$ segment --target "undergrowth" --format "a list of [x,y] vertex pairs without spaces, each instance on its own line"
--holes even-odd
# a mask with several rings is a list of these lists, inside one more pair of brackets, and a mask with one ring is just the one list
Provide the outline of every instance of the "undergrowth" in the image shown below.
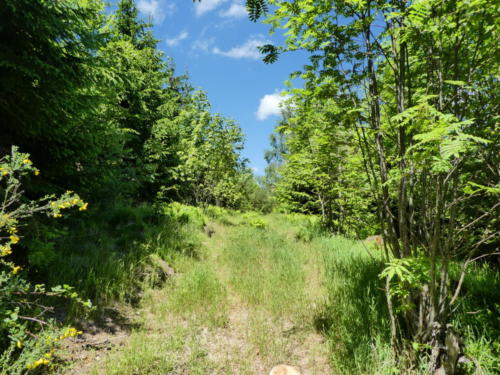
[[[155,374],[189,370],[190,374],[216,373],[217,364],[209,358],[205,348],[196,339],[202,329],[225,329],[229,321],[230,298],[236,298],[254,313],[248,316],[248,344],[269,360],[286,360],[288,340],[283,333],[288,324],[298,330],[310,326],[323,336],[328,344],[331,367],[341,374],[395,374],[399,372],[390,344],[386,302],[382,282],[378,276],[385,266],[382,253],[376,249],[367,249],[363,243],[328,234],[318,227],[318,219],[300,215],[273,214],[265,216],[254,213],[243,214],[215,207],[199,208],[176,204],[162,207],[115,207],[87,221],[93,225],[72,228],[72,237],[56,238],[54,250],[63,252],[64,256],[56,258],[45,267],[56,267],[57,273],[50,273],[51,283],[65,283],[77,285],[82,296],[92,298],[104,304],[116,300],[132,302],[140,289],[147,288],[141,304],[150,308],[153,317],[145,316],[141,327],[132,333],[127,347],[103,363],[106,374]],[[466,356],[472,360],[463,370],[468,374],[495,373],[499,367],[498,323],[500,280],[497,272],[485,265],[472,265],[464,281],[464,295],[456,311],[454,325],[464,338]],[[167,282],[160,300],[148,288],[146,274],[152,253],[175,267],[177,274]],[[212,240],[209,250],[201,247],[202,228],[214,222],[231,229],[227,238]],[[172,322],[167,335],[163,321]],[[451,274],[452,282],[456,282],[457,274]],[[166,336],[152,335],[152,331]]]
[[199,244],[197,223],[189,222],[176,216],[159,212],[150,206],[133,207],[120,206],[101,211],[97,211],[84,223],[78,222],[72,227],[71,235],[56,239],[56,247],[59,254],[46,268],[59,270],[56,272],[48,272],[49,284],[64,283],[77,286],[81,295],[94,301],[99,305],[105,305],[114,301],[135,302],[143,282],[147,278],[144,272],[152,254],[157,254],[161,258],[169,260],[179,253],[195,256]]

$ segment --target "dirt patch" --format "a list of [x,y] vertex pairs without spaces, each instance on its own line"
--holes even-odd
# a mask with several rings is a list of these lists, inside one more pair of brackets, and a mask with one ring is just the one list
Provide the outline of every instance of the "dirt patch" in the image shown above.
[[59,358],[68,366],[63,373],[67,375],[81,375],[89,373],[90,369],[99,361],[105,358],[112,350],[125,345],[132,329],[139,326],[134,322],[139,314],[138,311],[129,306],[123,305],[119,306],[105,308],[96,315],[96,319],[80,322],[79,327],[83,332],[83,334],[71,339],[65,341],[59,354]]

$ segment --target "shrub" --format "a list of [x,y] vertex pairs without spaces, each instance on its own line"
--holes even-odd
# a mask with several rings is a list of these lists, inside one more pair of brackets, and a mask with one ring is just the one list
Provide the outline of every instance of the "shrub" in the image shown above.
[[90,302],[83,302],[68,284],[48,289],[42,284],[33,285],[25,279],[22,266],[18,265],[11,259],[17,245],[22,239],[19,230],[25,220],[35,214],[43,213],[51,217],[57,218],[62,216],[62,210],[77,206],[82,211],[88,207],[75,193],[67,192],[59,197],[46,196],[38,200],[27,200],[23,195],[21,180],[31,174],[37,175],[41,172],[33,166],[28,154],[20,153],[16,147],[12,147],[11,154],[0,159],[0,194],[4,200],[0,210],[0,352],[0,369],[12,368],[11,374],[21,373],[24,367],[33,368],[51,363],[51,351],[61,339],[78,334],[76,330],[68,328],[68,335],[60,335],[60,339],[40,341],[51,330],[55,330],[55,322],[47,318],[47,314],[53,307],[47,302],[49,298],[60,297],[69,297],[90,308]]
[[206,223],[206,219],[203,213],[201,208],[185,205],[177,202],[173,202],[162,206],[162,210],[164,214],[173,218],[177,221],[182,224],[193,224],[201,229]]

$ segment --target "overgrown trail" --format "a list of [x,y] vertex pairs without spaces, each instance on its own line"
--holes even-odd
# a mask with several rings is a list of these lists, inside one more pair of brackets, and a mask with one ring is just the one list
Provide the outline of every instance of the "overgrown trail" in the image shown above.
[[210,223],[216,233],[204,239],[199,260],[183,258],[177,262],[178,273],[164,288],[149,291],[143,300],[140,321],[142,327],[132,333],[125,345],[114,352],[95,366],[91,373],[101,374],[267,374],[275,364],[286,363],[299,367],[303,374],[330,374],[327,343],[315,329],[315,317],[325,301],[326,293],[323,287],[323,256],[316,247],[295,240],[281,216],[271,216],[253,222],[236,217],[234,222]]

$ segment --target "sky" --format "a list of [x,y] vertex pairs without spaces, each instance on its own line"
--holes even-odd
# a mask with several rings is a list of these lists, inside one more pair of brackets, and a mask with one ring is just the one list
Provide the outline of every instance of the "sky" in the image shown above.
[[306,56],[297,52],[283,56],[276,63],[269,65],[263,63],[256,46],[267,44],[281,44],[284,39],[281,31],[269,36],[269,26],[259,22],[255,23],[249,20],[242,0],[204,0],[194,3],[190,0],[135,0],[141,17],[154,23],[153,32],[156,38],[160,40],[158,47],[174,60],[177,75],[187,73],[191,84],[197,89],[206,91],[214,113],[220,113],[237,121],[245,133],[246,139],[243,157],[248,158],[250,167],[259,175],[263,174],[266,166],[263,153],[269,146],[269,136],[279,118],[279,103],[284,99],[280,94],[285,88],[284,83],[288,78],[289,74],[301,68],[306,61]]

